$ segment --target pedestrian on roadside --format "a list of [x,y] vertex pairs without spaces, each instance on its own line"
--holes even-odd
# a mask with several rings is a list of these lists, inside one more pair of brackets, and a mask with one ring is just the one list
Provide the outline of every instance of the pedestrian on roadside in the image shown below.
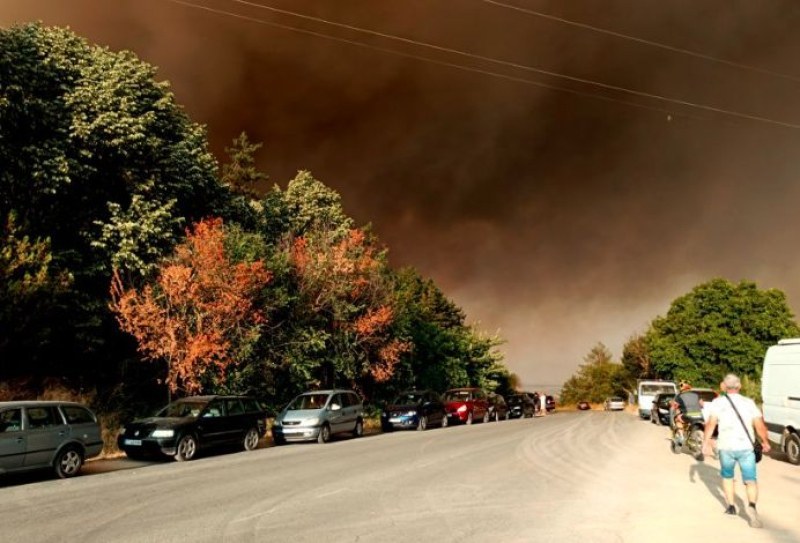
[[735,374],[728,374],[724,380],[725,393],[711,402],[710,416],[705,425],[703,453],[712,455],[712,438],[714,431],[718,426],[717,451],[720,463],[720,472],[726,504],[725,514],[736,516],[734,475],[735,465],[739,464],[742,480],[745,485],[748,502],[746,513],[750,526],[756,528],[764,526],[758,516],[756,506],[758,495],[756,464],[754,449],[755,438],[761,439],[764,454],[770,451],[767,430],[760,411],[752,400],[740,395],[741,384],[740,379]]

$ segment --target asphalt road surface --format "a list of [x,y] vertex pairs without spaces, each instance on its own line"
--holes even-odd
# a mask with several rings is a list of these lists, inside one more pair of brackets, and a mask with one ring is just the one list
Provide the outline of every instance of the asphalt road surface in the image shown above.
[[[589,412],[557,413],[543,418],[376,435],[359,439],[343,438],[326,445],[313,444],[266,448],[247,453],[220,454],[185,463],[90,463],[87,475],[68,480],[13,481],[0,487],[0,541],[5,542],[324,542],[595,542],[800,542],[800,468],[771,457],[760,463],[762,530],[749,528],[744,517],[724,517],[716,463],[712,458],[704,463],[668,451],[668,430],[637,419],[627,412]],[[105,467],[131,468],[91,475]]]

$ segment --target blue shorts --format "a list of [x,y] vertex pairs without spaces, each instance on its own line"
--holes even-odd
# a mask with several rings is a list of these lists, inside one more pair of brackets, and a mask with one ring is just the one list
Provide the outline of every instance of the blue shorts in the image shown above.
[[723,479],[733,479],[735,466],[738,463],[740,467],[743,482],[747,483],[757,481],[755,455],[753,449],[747,449],[745,450],[719,450],[718,452],[720,463],[720,474]]

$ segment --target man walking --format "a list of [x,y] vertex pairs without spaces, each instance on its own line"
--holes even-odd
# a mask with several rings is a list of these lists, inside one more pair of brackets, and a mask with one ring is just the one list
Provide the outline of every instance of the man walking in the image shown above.
[[725,514],[736,515],[734,477],[735,467],[738,463],[746,490],[748,501],[746,513],[750,526],[756,528],[762,527],[756,508],[758,493],[755,456],[753,448],[754,437],[753,428],[762,443],[764,453],[769,452],[770,448],[766,429],[761,413],[753,401],[739,394],[741,383],[739,378],[733,374],[728,374],[723,381],[727,393],[717,398],[711,403],[710,416],[705,425],[703,452],[709,456],[712,452],[712,438],[715,428],[719,427],[717,442],[717,452],[720,463],[720,473],[727,506]]

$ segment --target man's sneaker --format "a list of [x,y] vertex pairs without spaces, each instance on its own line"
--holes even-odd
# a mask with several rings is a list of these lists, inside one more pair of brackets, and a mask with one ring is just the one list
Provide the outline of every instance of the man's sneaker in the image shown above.
[[750,504],[746,509],[746,513],[749,523],[750,527],[755,528],[762,528],[763,524],[759,518],[757,511],[755,507]]
[[724,513],[727,515],[733,515],[735,516],[737,514],[736,509],[734,505],[729,505],[725,511]]

